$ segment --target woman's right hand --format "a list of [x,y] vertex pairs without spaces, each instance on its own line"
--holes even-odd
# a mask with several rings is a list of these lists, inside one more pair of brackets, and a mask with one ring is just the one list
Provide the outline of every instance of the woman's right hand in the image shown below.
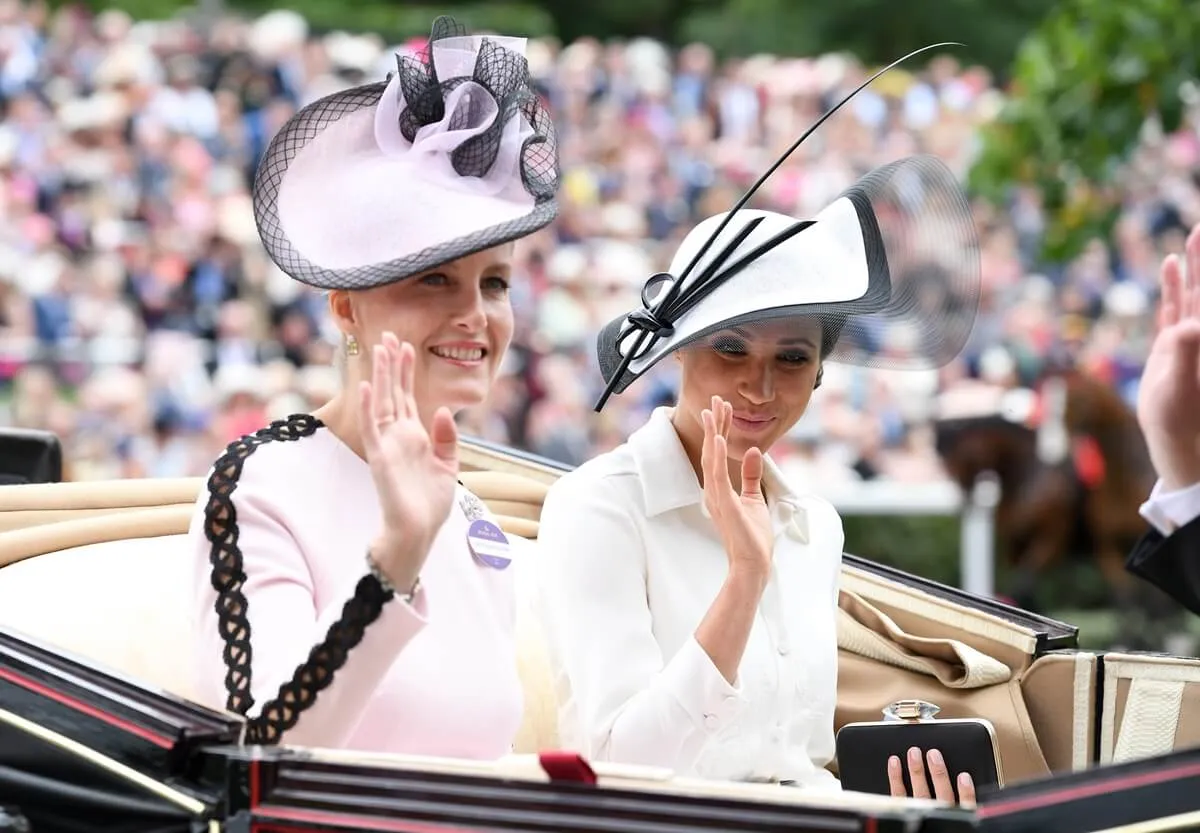
[[[955,792],[949,771],[939,750],[930,750],[924,756],[918,747],[908,749],[907,764],[914,798],[931,798],[955,804]],[[909,797],[904,782],[902,761],[897,757],[892,755],[887,764],[890,793],[893,797]],[[976,794],[973,781],[968,773],[964,772],[957,775],[958,805],[972,808],[976,803]],[[933,782],[933,796],[930,795],[929,780]],[[925,776],[927,760],[929,779]]]
[[399,593],[408,592],[416,583],[433,541],[452,508],[458,476],[457,432],[451,411],[441,407],[434,416],[429,430],[422,424],[413,392],[415,353],[410,343],[401,344],[393,333],[387,332],[372,353],[372,380],[360,383],[360,424],[366,456],[382,509],[383,530],[371,549],[371,557]]
[[773,533],[769,510],[762,492],[763,460],[761,451],[756,448],[749,449],[742,460],[742,482],[740,495],[734,489],[730,478],[727,440],[732,421],[732,405],[714,395],[711,409],[705,409],[701,415],[705,433],[701,456],[704,502],[717,530],[728,558],[731,574],[744,574],[765,580],[769,573],[773,551]]

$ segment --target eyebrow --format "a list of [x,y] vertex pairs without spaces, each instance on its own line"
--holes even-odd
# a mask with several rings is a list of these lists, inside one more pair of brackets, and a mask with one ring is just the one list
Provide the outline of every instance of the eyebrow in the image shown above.
[[[424,277],[437,275],[462,277],[463,273],[461,267],[455,267],[451,268],[448,263],[440,266],[432,268],[413,277]],[[487,275],[498,271],[507,272],[511,272],[513,268],[512,263],[502,262],[495,262],[483,268],[480,272],[481,275]]]
[[[809,337],[802,336],[778,340],[777,344],[785,346],[802,345],[815,349],[815,344]],[[749,339],[753,337],[746,331],[740,328],[734,327],[730,331],[745,338]]]

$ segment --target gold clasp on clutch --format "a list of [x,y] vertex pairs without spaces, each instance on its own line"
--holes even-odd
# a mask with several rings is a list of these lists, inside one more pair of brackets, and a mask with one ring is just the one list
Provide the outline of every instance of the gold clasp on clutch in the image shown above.
[[895,702],[883,709],[884,720],[895,721],[918,722],[933,720],[941,710],[939,706],[922,700],[910,699]]

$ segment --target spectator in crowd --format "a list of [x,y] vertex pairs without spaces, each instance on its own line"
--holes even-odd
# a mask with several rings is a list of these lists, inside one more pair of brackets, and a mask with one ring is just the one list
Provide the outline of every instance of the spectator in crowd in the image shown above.
[[[369,35],[312,34],[300,16],[282,9],[251,19],[224,15],[206,34],[184,21],[135,21],[117,10],[92,15],[81,3],[51,6],[42,0],[0,0],[0,420],[54,430],[63,438],[68,478],[201,475],[234,431],[314,400],[312,375],[332,368],[334,334],[320,296],[283,276],[260,249],[248,189],[266,143],[298,106],[387,71],[404,48]],[[555,225],[522,243],[513,295],[519,329],[491,403],[462,417],[464,430],[576,464],[628,437],[676,389],[671,367],[659,370],[600,416],[590,413],[600,381],[593,348],[599,326],[633,303],[644,278],[665,267],[686,228],[729,205],[781,146],[870,70],[843,54],[720,61],[701,43],[673,52],[648,39],[606,44],[586,39],[564,45],[534,40],[529,47],[531,69],[559,124],[563,166],[562,211]],[[1036,189],[1021,189],[1005,207],[977,205],[986,296],[972,343],[957,363],[936,373],[886,373],[830,367],[822,400],[771,453],[784,469],[824,480],[929,480],[943,477],[929,434],[931,394],[987,376],[992,385],[1029,384],[1048,360],[1067,350],[1135,402],[1139,372],[1148,352],[1158,263],[1200,218],[1200,120],[1192,112],[1179,131],[1140,146],[1121,185],[1124,209],[1112,241],[1096,241],[1070,263],[1043,263],[1038,255],[1045,223]],[[978,126],[995,116],[1002,94],[986,71],[943,56],[865,90],[775,175],[756,205],[801,216],[813,212],[869,168],[907,152],[933,152],[963,175],[972,161]]]

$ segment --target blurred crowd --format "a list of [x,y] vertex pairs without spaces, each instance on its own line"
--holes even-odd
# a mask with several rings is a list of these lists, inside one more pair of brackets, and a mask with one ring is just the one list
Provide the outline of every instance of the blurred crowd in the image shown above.
[[[273,133],[296,108],[336,89],[384,77],[405,45],[366,36],[316,35],[293,13],[279,10],[251,20],[136,22],[114,11],[94,15],[79,6],[0,0],[0,424],[52,429],[63,438],[71,478],[201,475],[227,442],[275,417],[316,407],[337,387],[333,332],[320,297],[280,274],[257,243],[249,193],[256,162]],[[665,268],[675,245],[697,219],[727,209],[747,185],[836,98],[864,79],[869,69],[840,54],[798,59],[762,56],[719,63],[702,44],[672,52],[647,39],[610,45],[586,40],[564,45],[538,40],[529,44],[530,67],[557,118],[564,175],[560,220],[520,246],[520,272],[512,290],[518,333],[491,402],[461,419],[466,432],[574,464],[619,442],[673,393],[672,361],[592,415],[599,384],[592,346],[599,326],[633,305],[645,277]],[[1158,261],[1166,251],[1181,251],[1185,228],[1200,220],[1200,134],[1195,121],[1175,136],[1149,136],[1124,177],[1125,210],[1112,241],[1096,241],[1072,263],[1046,263],[1038,259],[1043,220],[1036,191],[1019,192],[1004,210],[977,205],[985,288],[982,316],[963,359],[938,372],[886,372],[831,366],[807,416],[775,453],[790,470],[822,479],[928,481],[942,477],[928,421],[938,393],[967,384],[1029,385],[1049,357],[1066,348],[1132,400],[1150,329]],[[996,116],[1003,96],[988,73],[940,55],[923,69],[886,75],[830,121],[767,183],[758,205],[801,215],[812,214],[868,169],[908,153],[932,152],[964,176],[976,150],[979,125]]]

